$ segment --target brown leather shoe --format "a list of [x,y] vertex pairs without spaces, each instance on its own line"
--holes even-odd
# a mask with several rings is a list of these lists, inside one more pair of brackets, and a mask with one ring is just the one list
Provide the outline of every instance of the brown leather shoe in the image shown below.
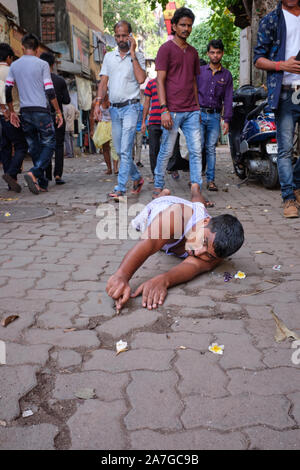
[[296,198],[297,203],[300,204],[300,189],[296,189],[295,191],[294,189],[294,193]]
[[294,200],[288,200],[284,202],[284,217],[289,218],[295,218],[299,217],[298,206],[296,201]]

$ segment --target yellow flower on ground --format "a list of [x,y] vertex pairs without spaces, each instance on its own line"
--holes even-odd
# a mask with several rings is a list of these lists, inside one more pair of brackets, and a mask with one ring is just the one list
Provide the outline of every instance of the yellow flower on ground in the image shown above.
[[209,351],[214,352],[212,353],[222,355],[224,350],[224,345],[218,345],[217,343],[213,343],[208,347]]
[[238,279],[243,279],[247,276],[246,275],[244,272],[240,271],[239,271],[235,274],[235,278]]

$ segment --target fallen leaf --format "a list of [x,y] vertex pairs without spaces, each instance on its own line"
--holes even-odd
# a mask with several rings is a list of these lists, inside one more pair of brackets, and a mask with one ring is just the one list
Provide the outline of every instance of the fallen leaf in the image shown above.
[[273,253],[267,252],[260,250],[256,251],[254,251],[254,254],[264,254],[273,255]]
[[180,346],[179,349],[184,350],[188,349],[184,346]]
[[68,329],[64,329],[64,333],[66,333],[76,331],[76,328],[66,328]]
[[84,388],[75,392],[75,396],[78,398],[85,399],[91,399],[95,398],[95,390],[91,388]]
[[4,427],[8,426],[7,425],[6,421],[0,420],[0,426]]
[[4,327],[8,326],[8,325],[14,321],[19,318],[19,315],[11,315],[5,318],[1,321],[1,325]]
[[18,198],[6,198],[0,197],[0,201],[11,201],[18,200]]
[[11,215],[11,213],[7,212],[3,215],[6,217],[10,217]]
[[271,313],[275,321],[276,325],[275,341],[277,342],[281,342],[285,340],[286,339],[291,338],[295,340],[300,340],[300,337],[294,332],[287,328],[285,324],[277,317],[273,311],[271,311]]

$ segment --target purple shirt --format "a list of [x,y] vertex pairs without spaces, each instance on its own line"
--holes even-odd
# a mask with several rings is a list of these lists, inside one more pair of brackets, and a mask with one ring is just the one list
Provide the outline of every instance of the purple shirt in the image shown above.
[[209,64],[200,67],[200,73],[197,77],[198,96],[200,107],[204,107],[217,109],[221,112],[224,102],[224,121],[229,122],[232,117],[233,80],[230,71],[222,67],[220,71],[213,73],[209,65]]
[[173,40],[169,40],[160,47],[155,62],[157,71],[166,71],[167,73],[165,84],[167,105],[169,110],[173,112],[186,112],[199,110],[196,100],[194,85],[194,79],[200,72],[200,66],[199,57],[196,49],[189,45],[184,49],[181,49]]

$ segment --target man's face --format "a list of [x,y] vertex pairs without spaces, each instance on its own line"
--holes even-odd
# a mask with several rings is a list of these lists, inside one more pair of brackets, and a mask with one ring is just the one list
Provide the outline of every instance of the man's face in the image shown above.
[[203,261],[209,262],[214,261],[219,259],[216,255],[213,245],[216,233],[211,232],[207,225],[209,220],[205,219],[202,227],[197,227],[196,232],[191,232],[186,242],[186,249],[187,253],[191,256],[195,256]]
[[119,49],[124,50],[128,50],[128,39],[129,33],[127,25],[122,25],[118,27],[117,26],[115,33],[115,39]]
[[174,31],[176,36],[181,39],[186,40],[189,36],[191,34],[193,22],[192,19],[187,17],[184,17],[179,20],[177,24],[173,24],[172,27]]
[[299,2],[299,0],[282,0],[282,3],[284,7],[288,8],[292,8],[296,6],[298,6]]
[[211,63],[215,65],[218,65],[221,61],[224,54],[224,51],[220,50],[222,49],[218,49],[211,47],[207,53]]

